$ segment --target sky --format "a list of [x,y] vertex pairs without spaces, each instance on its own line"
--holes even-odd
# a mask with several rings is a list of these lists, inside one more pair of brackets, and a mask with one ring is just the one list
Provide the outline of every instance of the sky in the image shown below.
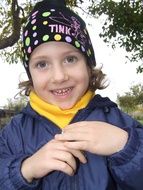
[[[119,48],[115,50],[114,50],[106,45],[103,41],[98,35],[101,30],[101,25],[100,20],[92,20],[91,18],[90,23],[92,23],[92,26],[88,26],[89,33],[94,47],[97,66],[103,66],[102,70],[106,73],[108,78],[110,82],[110,84],[106,89],[95,92],[100,94],[103,96],[108,96],[111,100],[116,101],[117,95],[118,94],[122,95],[126,92],[130,90],[128,89],[133,85],[137,84],[142,83],[143,79],[143,72],[142,74],[138,74],[136,73],[137,63],[129,63],[125,64],[126,61],[125,56],[127,54],[123,49]],[[14,99],[14,96],[19,92],[18,88],[18,84],[20,80],[28,79],[27,78],[23,65],[21,63],[8,65],[10,64],[6,63],[4,63],[1,59],[0,64],[0,108],[8,103],[8,99]]]

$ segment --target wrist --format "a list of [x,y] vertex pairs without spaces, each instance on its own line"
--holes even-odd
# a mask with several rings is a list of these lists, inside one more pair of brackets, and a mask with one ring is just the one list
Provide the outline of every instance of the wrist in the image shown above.
[[32,172],[31,163],[29,160],[31,158],[28,158],[22,162],[21,169],[21,173],[23,177],[28,183],[32,183],[32,182],[34,178],[32,175],[31,170]]
[[121,151],[125,146],[128,140],[128,132],[124,130],[122,130],[122,134],[120,138],[121,138],[120,141],[118,148],[118,151],[117,152]]

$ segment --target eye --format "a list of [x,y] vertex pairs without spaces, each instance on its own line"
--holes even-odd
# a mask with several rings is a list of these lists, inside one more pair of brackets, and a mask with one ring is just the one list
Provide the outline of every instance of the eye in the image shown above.
[[75,56],[67,56],[64,61],[64,62],[70,64],[68,63],[72,64],[77,62],[78,58]]
[[48,63],[45,61],[40,61],[36,63],[35,66],[36,68],[40,69],[44,69],[48,68]]

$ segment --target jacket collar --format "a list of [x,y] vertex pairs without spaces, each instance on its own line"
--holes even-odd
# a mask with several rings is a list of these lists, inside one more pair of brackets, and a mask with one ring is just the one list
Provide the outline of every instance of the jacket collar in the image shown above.
[[[117,107],[117,104],[113,102],[107,97],[104,97],[100,96],[102,95],[96,94],[89,103],[86,108],[86,110],[88,110],[90,112],[96,108],[101,108],[104,110],[102,111],[108,112],[109,109],[113,107]],[[34,118],[41,119],[41,116],[31,108],[30,104],[28,103],[26,107],[22,110],[22,114],[23,113],[30,116]]]

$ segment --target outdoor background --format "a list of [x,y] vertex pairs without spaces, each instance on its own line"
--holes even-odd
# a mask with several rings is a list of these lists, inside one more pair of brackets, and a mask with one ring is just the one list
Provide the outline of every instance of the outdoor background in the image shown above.
[[[131,86],[135,84],[142,83],[143,79],[143,74],[141,73],[137,73],[136,69],[138,64],[136,63],[131,63],[124,57],[128,54],[123,48],[119,48],[119,47],[114,50],[105,43],[103,41],[99,36],[99,34],[101,31],[102,23],[102,19],[89,19],[85,18],[86,22],[90,24],[88,27],[89,31],[92,41],[94,47],[97,64],[99,67],[103,65],[103,70],[107,75],[110,81],[110,84],[106,89],[96,92],[102,94],[103,96],[107,96],[111,98],[112,100],[116,101],[117,97],[117,94],[124,94],[124,92],[128,91]],[[17,64],[12,64],[4,63],[1,59],[0,68],[0,106],[4,106],[9,98],[13,99],[16,93],[18,93],[18,84],[20,80],[27,79],[27,77],[25,71],[21,62]],[[124,63],[127,62],[126,64]]]
[[[106,74],[110,84],[106,89],[99,91],[95,91],[105,97],[106,96],[117,103],[121,109],[134,117],[143,123],[143,48],[143,4],[142,0],[87,0],[66,0],[71,8],[78,12],[85,22],[86,22],[95,52],[97,67],[102,67],[103,72]],[[14,114],[19,112],[25,104],[25,99],[22,97],[15,99],[15,95],[19,92],[18,85],[19,82],[27,79],[26,73],[20,60],[21,54],[20,50],[21,46],[21,35],[23,25],[27,20],[27,14],[35,3],[40,0],[5,0],[0,2],[0,126],[3,126]],[[129,59],[126,58],[127,55]]]

